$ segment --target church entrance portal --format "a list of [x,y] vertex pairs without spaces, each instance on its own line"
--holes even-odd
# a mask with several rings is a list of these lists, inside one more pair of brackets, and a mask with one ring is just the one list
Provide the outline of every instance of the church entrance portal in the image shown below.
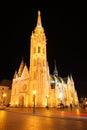
[[24,105],[24,98],[25,97],[21,96],[19,98],[19,107],[23,107]]

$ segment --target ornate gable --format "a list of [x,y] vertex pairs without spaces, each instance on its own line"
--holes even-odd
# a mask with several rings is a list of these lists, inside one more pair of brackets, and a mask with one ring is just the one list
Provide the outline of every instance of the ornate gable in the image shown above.
[[26,65],[25,63],[25,65],[21,75],[22,78],[28,78],[29,77],[29,73],[28,68]]

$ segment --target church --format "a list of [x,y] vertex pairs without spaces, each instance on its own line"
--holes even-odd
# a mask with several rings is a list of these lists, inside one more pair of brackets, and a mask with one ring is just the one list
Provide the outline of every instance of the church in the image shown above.
[[30,42],[30,64],[29,69],[22,58],[22,60],[18,71],[15,71],[14,77],[12,81],[12,86],[11,97],[10,106],[15,107],[33,107],[34,105],[37,107],[47,107],[45,106],[52,107],[57,107],[57,105],[61,103],[65,105],[63,106],[70,106],[71,103],[73,106],[78,105],[79,101],[78,102],[78,97],[77,92],[75,88],[74,81],[71,74],[70,76],[67,76],[67,78],[61,78],[58,74],[57,68],[55,62],[55,67],[53,75],[49,73],[51,72],[50,71],[47,59],[47,52],[46,48],[47,42],[43,26],[42,27],[41,14],[39,10],[38,12],[37,19],[37,23],[35,28],[31,35]]

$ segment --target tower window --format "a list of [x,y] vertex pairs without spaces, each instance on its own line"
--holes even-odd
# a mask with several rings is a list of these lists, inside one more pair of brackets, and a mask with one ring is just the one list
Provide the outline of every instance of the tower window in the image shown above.
[[40,47],[38,47],[38,53],[40,53]]

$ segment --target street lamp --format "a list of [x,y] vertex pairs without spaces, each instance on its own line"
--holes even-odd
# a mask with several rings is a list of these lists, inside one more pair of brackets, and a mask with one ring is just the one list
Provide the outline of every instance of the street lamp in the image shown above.
[[47,107],[48,109],[48,101],[49,95],[46,95],[47,103],[46,109]]
[[33,98],[34,104],[33,109],[33,113],[35,113],[35,100],[36,90],[33,90]]

